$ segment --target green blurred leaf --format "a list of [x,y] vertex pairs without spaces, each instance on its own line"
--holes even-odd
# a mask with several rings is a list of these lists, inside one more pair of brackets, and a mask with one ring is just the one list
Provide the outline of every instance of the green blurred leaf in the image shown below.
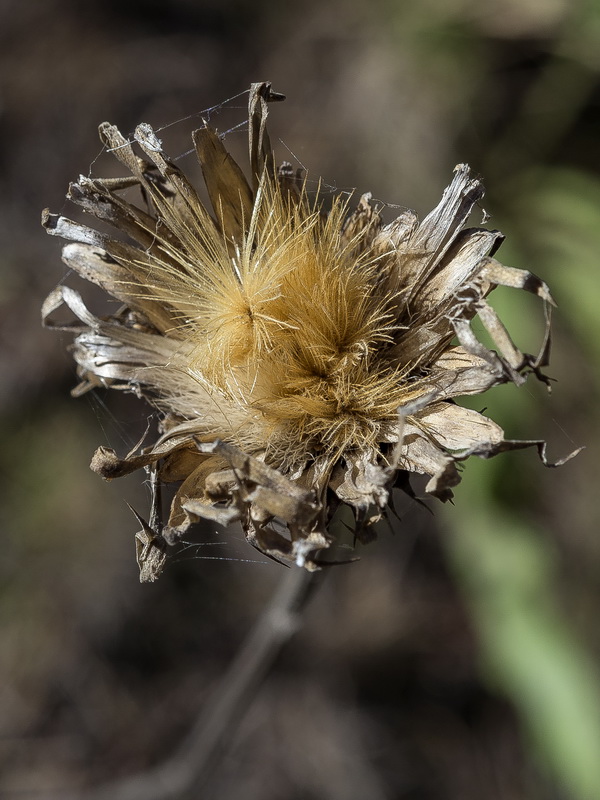
[[534,251],[536,261],[544,265],[544,276],[548,281],[557,300],[561,317],[568,319],[578,334],[580,341],[594,359],[600,358],[600,283],[598,279],[600,244],[600,180],[591,175],[568,169],[555,169],[529,175],[524,180],[524,190],[520,197],[521,218],[526,219],[528,244]]
[[467,480],[460,495],[461,517],[447,515],[454,524],[453,535],[446,540],[451,560],[475,622],[481,647],[483,664],[489,681],[512,700],[540,758],[577,800],[596,800],[600,795],[600,686],[597,672],[589,656],[573,635],[552,599],[555,581],[552,550],[548,541],[529,528],[515,516],[486,501],[485,492],[474,494]]

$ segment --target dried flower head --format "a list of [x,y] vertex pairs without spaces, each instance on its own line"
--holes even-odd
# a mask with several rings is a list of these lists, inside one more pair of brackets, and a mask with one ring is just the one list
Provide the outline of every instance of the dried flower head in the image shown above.
[[[250,183],[215,131],[206,124],[192,136],[212,206],[211,215],[182,171],[164,154],[161,142],[148,124],[138,126],[133,143],[107,122],[99,127],[102,142],[132,174],[122,181],[81,178],[69,187],[69,199],[126,236],[121,240],[45,211],[43,222],[49,233],[67,238],[62,258],[68,266],[118,299],[124,306],[109,318],[94,317],[74,290],[60,285],[46,300],[42,314],[47,325],[75,330],[74,354],[82,380],[75,395],[100,385],[133,392],[148,399],[160,412],[160,438],[122,457],[104,446],[95,453],[91,469],[110,479],[146,466],[158,483],[179,482],[166,528],[143,522],[137,538],[142,580],[153,580],[163,567],[166,547],[202,517],[224,524],[240,520],[250,543],[274,558],[313,569],[332,540],[328,522],[340,502],[354,509],[357,537],[368,538],[368,526],[380,516],[394,484],[408,489],[409,472],[430,475],[425,491],[446,500],[460,479],[456,464],[471,455],[488,457],[512,448],[537,445],[543,458],[543,443],[506,441],[501,427],[485,416],[455,404],[453,397],[477,394],[505,381],[520,384],[548,361],[549,325],[538,357],[520,353],[486,298],[497,284],[531,291],[543,299],[546,311],[552,302],[547,286],[529,272],[505,267],[492,257],[504,237],[497,231],[464,227],[473,208],[483,197],[483,185],[459,164],[439,204],[422,222],[409,210],[387,225],[366,193],[354,211],[339,197],[326,212],[318,194],[311,199],[301,176],[286,163],[276,168],[265,125],[269,101],[284,99],[265,82],[251,86],[249,106]],[[477,315],[498,350],[488,350],[476,339],[470,323]],[[137,184],[141,190],[143,208],[128,202],[120,190]],[[64,303],[78,319],[66,326],[55,321],[54,313]]]

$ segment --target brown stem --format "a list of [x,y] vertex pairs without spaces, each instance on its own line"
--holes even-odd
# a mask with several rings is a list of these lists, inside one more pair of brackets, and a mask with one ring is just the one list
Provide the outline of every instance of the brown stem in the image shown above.
[[103,786],[80,795],[85,800],[167,800],[174,798],[181,800],[189,795],[197,797],[199,789],[204,785],[229,744],[258,687],[284,645],[300,627],[302,611],[323,572],[312,573],[300,568],[293,567],[286,571],[268,605],[262,613],[220,683],[206,703],[193,727],[176,752],[160,765],[147,771]]

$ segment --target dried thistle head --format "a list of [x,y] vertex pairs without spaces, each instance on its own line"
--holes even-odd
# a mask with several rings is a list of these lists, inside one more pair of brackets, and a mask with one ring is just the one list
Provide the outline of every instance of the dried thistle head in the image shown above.
[[[166,542],[177,541],[198,518],[242,523],[249,542],[277,560],[317,569],[320,552],[333,542],[328,523],[340,502],[355,510],[357,537],[368,538],[367,527],[381,515],[393,485],[407,486],[410,472],[430,475],[425,491],[446,500],[460,479],[457,464],[471,455],[488,457],[509,449],[542,443],[506,441],[502,429],[487,417],[455,404],[453,397],[476,394],[503,382],[523,383],[528,372],[539,373],[548,358],[550,294],[546,285],[529,272],[502,266],[493,256],[504,237],[497,231],[464,227],[473,208],[483,196],[483,185],[459,164],[438,206],[421,222],[408,210],[388,225],[365,194],[354,211],[339,197],[326,212],[319,196],[311,198],[300,176],[287,163],[276,169],[265,125],[270,101],[282,99],[266,82],[251,86],[249,106],[250,183],[215,131],[206,125],[193,136],[213,210],[207,210],[183,172],[163,153],[162,144],[148,124],[139,125],[132,143],[108,122],[100,126],[101,141],[132,174],[122,182],[82,177],[70,186],[68,199],[126,236],[121,240],[45,211],[43,222],[49,233],[67,238],[62,261],[85,278],[101,286],[124,305],[109,318],[94,317],[76,292],[62,285],[47,298],[43,311],[44,323],[55,328],[54,313],[63,303],[76,315],[74,353],[82,381],[76,395],[101,384],[146,397],[160,412],[160,436],[156,442],[119,458],[112,449],[98,448],[91,467],[107,479],[147,467],[158,483],[180,482],[164,530],[151,521],[138,536],[138,555],[144,580],[153,580],[163,567]],[[539,356],[520,353],[486,298],[498,284],[533,292],[543,299],[549,324]],[[470,323],[478,316],[498,349],[491,352],[476,339]],[[140,187],[143,203],[135,206],[119,192],[132,184]]]

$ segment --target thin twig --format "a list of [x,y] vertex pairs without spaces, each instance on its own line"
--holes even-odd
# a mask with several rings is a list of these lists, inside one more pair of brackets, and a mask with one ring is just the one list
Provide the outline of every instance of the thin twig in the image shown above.
[[284,645],[300,627],[302,612],[311,593],[322,573],[293,567],[286,571],[267,607],[260,616],[219,685],[206,703],[191,731],[175,753],[160,765],[149,770],[78,795],[78,800],[181,800],[192,793],[197,798],[197,792],[206,782],[227,748],[258,687]]

